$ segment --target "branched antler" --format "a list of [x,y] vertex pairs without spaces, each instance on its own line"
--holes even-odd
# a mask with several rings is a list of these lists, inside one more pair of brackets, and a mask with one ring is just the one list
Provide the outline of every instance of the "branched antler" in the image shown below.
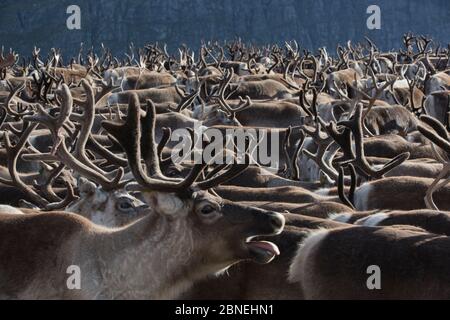
[[[141,114],[139,102],[137,95],[133,93],[130,97],[127,119],[124,124],[119,124],[108,121],[102,123],[103,127],[113,136],[117,139],[126,153],[131,171],[136,180],[139,185],[132,185],[128,188],[142,190],[155,190],[169,192],[184,193],[196,188],[205,189],[209,189],[222,182],[232,178],[241,172],[248,164],[242,165],[238,164],[233,166],[226,172],[218,176],[199,182],[195,182],[205,167],[206,163],[198,163],[194,165],[187,176],[183,179],[175,179],[164,176],[160,169],[157,148],[154,138],[155,118],[156,112],[153,104],[149,103],[145,117],[141,118]],[[141,154],[143,156],[149,175],[144,170],[141,163]],[[144,146],[144,153],[140,152]]]
[[362,120],[363,114],[363,107],[361,104],[357,104],[353,118],[354,119],[349,120],[341,121],[337,124],[347,128],[351,130],[354,138],[356,156],[352,163],[356,166],[368,176],[375,178],[382,178],[384,174],[385,174],[409,158],[410,154],[407,152],[400,154],[390,161],[384,165],[381,169],[377,170],[373,169],[365,157],[364,151],[363,132]]

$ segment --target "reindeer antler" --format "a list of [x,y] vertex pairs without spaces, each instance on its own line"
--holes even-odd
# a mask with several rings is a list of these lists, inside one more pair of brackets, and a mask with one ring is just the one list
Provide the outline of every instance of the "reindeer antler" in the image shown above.
[[4,57],[0,57],[0,70],[3,69],[13,66],[16,62],[16,55],[13,53],[9,53],[7,57],[3,58]]
[[[63,130],[67,130],[69,118],[72,112],[73,104],[73,100],[67,85],[63,84],[60,91],[62,101],[59,116],[55,118],[48,114],[41,105],[37,105],[38,111],[38,115],[29,116],[25,116],[24,120],[32,122],[37,122],[47,127],[51,132],[54,144],[51,152],[46,154],[30,155],[24,155],[24,158],[33,159],[40,158],[47,159],[52,159],[55,161],[60,161],[73,170],[79,172],[84,176],[97,183],[107,190],[116,189],[119,185],[124,173],[123,168],[119,168],[115,173],[115,177],[111,179],[106,178],[93,164],[88,161],[83,163],[83,159],[78,159],[70,153],[66,144],[66,138]],[[85,138],[81,138],[81,142],[78,146],[79,154],[83,153],[85,142]]]
[[[156,144],[154,140],[155,116],[156,112],[153,104],[149,103],[145,117],[141,119],[141,114],[138,96],[134,94],[130,96],[128,115],[125,124],[119,124],[108,121],[102,123],[103,127],[113,136],[117,139],[127,155],[130,168],[139,186],[131,186],[131,188],[156,190],[168,192],[175,192],[180,193],[187,192],[189,188],[209,189],[222,182],[232,178],[241,172],[249,164],[241,165],[234,165],[226,172],[218,176],[196,183],[195,182],[207,164],[202,162],[194,165],[185,179],[176,179],[167,177],[162,174],[159,165],[159,159]],[[141,164],[141,147],[145,147],[143,155],[150,176],[146,174]]]
[[385,174],[409,158],[410,154],[411,153],[407,152],[400,154],[386,164],[380,169],[376,170],[372,168],[365,157],[364,150],[362,117],[363,115],[363,107],[361,104],[357,104],[356,106],[354,115],[352,120],[341,121],[337,124],[346,127],[352,131],[355,143],[356,158],[351,162],[367,175],[376,178],[381,178]]

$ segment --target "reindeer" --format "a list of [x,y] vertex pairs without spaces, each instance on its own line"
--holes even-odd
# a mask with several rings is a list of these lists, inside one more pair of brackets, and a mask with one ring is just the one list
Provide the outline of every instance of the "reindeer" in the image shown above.
[[[299,283],[305,299],[448,299],[450,295],[449,290],[449,279],[445,270],[450,266],[447,256],[441,253],[448,251],[449,241],[447,236],[427,233],[421,229],[409,227],[375,227],[355,226],[329,230],[323,229],[311,233],[302,244],[292,262],[289,272],[289,280],[294,283]],[[366,284],[368,275],[366,271],[371,266],[378,266],[382,273],[382,284],[380,290],[369,290]]]
[[[206,298],[279,299],[328,298],[357,297],[423,297],[418,289],[448,281],[435,276],[414,282],[414,287],[394,283],[403,261],[413,265],[420,258],[420,271],[408,266],[408,270],[436,275],[440,271],[423,261],[442,248],[431,246],[448,235],[448,167],[447,99],[448,49],[431,48],[431,39],[404,35],[405,50],[382,52],[367,38],[368,46],[348,42],[345,48],[338,46],[336,60],[322,47],[317,55],[300,50],[296,42],[260,48],[237,41],[222,48],[218,43],[203,44],[197,57],[185,45],[179,49],[179,57],[170,56],[165,48],[146,44],[135,60],[133,45],[125,60],[114,58],[106,47],[99,58],[91,49],[85,57],[82,51],[65,66],[59,50],[53,49],[47,60],[41,60],[35,48],[31,62],[18,65],[15,53],[0,71],[0,188],[2,193],[0,211],[0,243],[0,274],[5,274],[0,296],[7,298],[202,298]],[[178,146],[174,133],[178,128],[187,130],[191,142],[202,141],[201,147],[192,144],[187,152],[191,155],[214,145],[216,138],[226,136],[226,144],[216,156],[235,156],[236,136],[227,136],[228,132],[256,130],[258,138],[268,137],[268,147],[280,157],[270,167],[248,146],[244,164],[226,165],[171,159]],[[360,278],[345,273],[360,268],[366,278],[365,259],[377,259],[394,273],[387,275],[388,286],[379,296],[361,291]],[[79,293],[65,289],[66,268],[77,264],[87,276]],[[327,270],[333,266],[339,266],[338,290],[334,291]],[[391,261],[384,257],[389,251],[407,258]],[[314,236],[316,228],[326,228],[323,242]],[[439,297],[447,291],[435,289],[429,297]],[[299,281],[304,291],[286,278],[290,268],[292,281]],[[243,261],[270,262],[267,267]],[[357,240],[364,235],[372,247]],[[227,268],[229,277],[215,276]],[[367,251],[375,246],[384,254]],[[160,276],[161,266],[169,271]],[[286,220],[285,233],[279,234]]]
[[[153,152],[156,146],[143,153],[149,172],[155,173],[150,177],[145,174],[140,162],[141,150],[141,138],[153,140],[155,110],[148,110],[141,129],[140,108],[138,98],[135,94],[130,100],[130,107],[126,123],[120,124],[105,121],[104,126],[117,139],[127,154],[129,166],[139,184],[134,183],[129,188],[140,190],[145,200],[152,208],[152,212],[130,225],[117,229],[107,229],[97,226],[78,216],[56,212],[22,215],[1,214],[2,243],[6,244],[0,255],[7,258],[12,249],[17,260],[1,259],[2,274],[10,275],[3,280],[2,297],[18,298],[167,298],[176,296],[197,280],[211,273],[219,271],[240,260],[250,258],[263,263],[269,262],[279,251],[273,243],[248,240],[258,235],[277,234],[283,229],[284,218],[279,214],[237,205],[208,194],[206,190],[218,183],[237,174],[243,168],[235,166],[224,174],[199,182],[194,182],[206,165],[196,165],[185,179],[170,181],[159,172],[157,158]],[[82,280],[82,289],[74,293],[65,287],[65,269],[72,264],[78,265],[89,276]],[[173,253],[173,243],[184,244],[179,247],[183,263],[176,259],[156,259],[167,247]],[[211,242],[205,238],[206,233],[217,239],[217,226],[225,236],[212,251]],[[17,271],[17,262],[22,261],[21,255],[27,255],[28,264],[21,269],[24,273],[12,272],[12,268]],[[55,226],[54,233],[44,232],[40,224]],[[166,270],[163,277],[155,277],[161,267],[162,262]],[[23,235],[28,235],[20,242],[15,241],[17,232]],[[199,265],[195,272],[189,272],[189,265]],[[49,244],[44,248],[35,246],[43,241]],[[237,233],[242,233],[242,238],[237,240]],[[59,261],[50,266],[47,261]],[[134,272],[127,271],[132,264]],[[62,237],[70,240],[56,241]],[[77,246],[69,245],[75,241]]]
[[233,299],[251,300],[258,299],[285,300],[304,299],[303,295],[296,284],[289,283],[286,276],[292,259],[296,252],[297,248],[297,243],[303,241],[308,235],[312,228],[322,227],[330,229],[346,225],[321,219],[307,217],[299,215],[285,214],[286,222],[285,230],[279,236],[263,237],[274,241],[280,248],[281,252],[280,256],[276,257],[273,262],[266,266],[249,263],[244,263],[238,264],[230,268],[227,273],[216,277],[211,277],[197,283],[188,291],[182,295],[181,299],[201,300],[220,299],[224,300]]

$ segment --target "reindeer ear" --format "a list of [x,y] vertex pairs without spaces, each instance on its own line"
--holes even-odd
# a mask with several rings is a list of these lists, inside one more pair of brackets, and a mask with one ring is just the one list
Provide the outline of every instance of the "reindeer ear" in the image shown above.
[[[174,194],[157,192],[152,192],[151,197],[154,202],[154,207],[156,211],[169,217],[175,218],[185,216],[189,210],[184,210],[185,206],[182,200],[178,196]],[[146,194],[144,194],[144,198],[147,200]]]
[[80,193],[81,194],[87,195],[91,195],[94,194],[97,188],[97,187],[94,183],[90,181],[85,178],[81,177],[78,181],[78,185]]
[[163,192],[151,191],[142,191],[142,197],[145,203],[151,207],[154,211],[169,218],[170,219],[174,219],[186,216],[190,210],[186,210],[186,205],[176,194]]

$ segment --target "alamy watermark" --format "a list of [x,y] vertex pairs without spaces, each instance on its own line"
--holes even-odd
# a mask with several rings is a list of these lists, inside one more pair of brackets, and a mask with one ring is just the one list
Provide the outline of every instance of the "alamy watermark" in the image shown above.
[[81,28],[81,10],[79,6],[77,5],[71,5],[67,7],[66,12],[69,15],[66,21],[66,25],[69,30],[80,30]]
[[377,30],[381,29],[381,10],[379,6],[377,5],[371,5],[367,8],[366,13],[371,15],[367,18],[366,24],[368,29],[371,30],[377,29]]
[[71,265],[67,268],[66,273],[69,275],[66,281],[66,285],[69,290],[80,290],[81,288],[81,270],[79,266],[75,265]]
[[366,283],[366,285],[369,290],[380,290],[381,288],[381,270],[379,266],[377,265],[371,265],[367,267],[366,273],[371,275],[367,278]]
[[193,131],[181,128],[174,130],[169,141],[176,143],[171,152],[171,159],[173,163],[180,164],[185,161],[190,161],[196,164],[204,163],[211,164],[243,164],[247,162],[251,164],[259,164],[266,167],[269,170],[277,171],[280,163],[280,153],[281,147],[279,130],[248,128],[207,128],[196,122]]
[[[66,12],[69,16],[68,16],[66,21],[66,25],[69,30],[81,30],[81,8],[77,5],[71,5],[67,7]],[[366,8],[366,13],[370,15],[366,21],[366,25],[369,30],[377,30],[381,29],[381,8],[377,5],[371,5]]]

